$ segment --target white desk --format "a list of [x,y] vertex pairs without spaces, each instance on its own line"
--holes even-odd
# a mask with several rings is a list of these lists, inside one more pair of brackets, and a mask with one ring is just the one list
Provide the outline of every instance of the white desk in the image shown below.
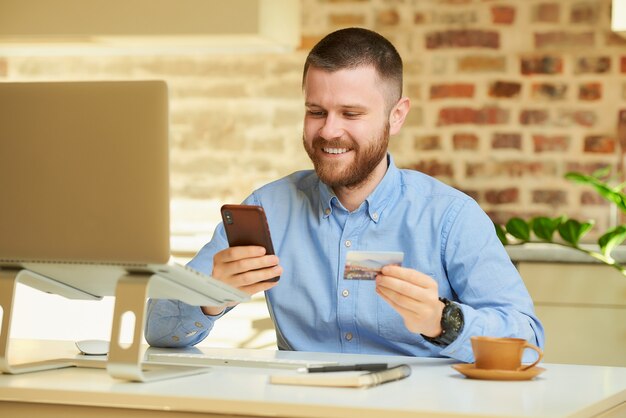
[[[205,374],[151,383],[132,383],[112,379],[103,369],[71,368],[20,375],[0,375],[0,417],[61,417],[130,416],[155,418],[162,417],[197,417],[198,413],[213,417],[253,416],[355,418],[436,417],[600,417],[605,418],[626,417],[626,368],[617,367],[541,364],[548,370],[534,380],[519,382],[499,382],[467,379],[450,367],[451,360],[318,353],[239,350],[236,355],[281,356],[296,358],[337,360],[341,362],[404,362],[413,366],[410,378],[368,389],[348,389],[269,385],[268,374],[275,372],[264,369],[213,367]],[[38,360],[52,357],[75,357],[76,351],[72,342],[17,340],[13,342],[14,361]],[[220,349],[202,348],[203,351],[225,351]],[[296,373],[292,371],[275,371],[279,373]]]

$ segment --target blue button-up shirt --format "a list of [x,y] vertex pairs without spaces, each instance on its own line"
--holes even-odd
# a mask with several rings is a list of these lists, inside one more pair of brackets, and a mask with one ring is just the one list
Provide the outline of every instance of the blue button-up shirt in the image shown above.
[[[397,169],[390,155],[387,173],[372,194],[353,213],[346,210],[330,188],[321,182],[314,171],[300,171],[260,188],[247,198],[244,203],[263,206],[267,216],[274,247],[284,271],[278,285],[266,292],[267,304],[276,328],[279,349],[330,352],[384,354],[419,356],[445,356],[468,362],[474,361],[469,336],[478,335],[520,337],[543,348],[544,338],[543,329],[534,312],[532,301],[522,280],[496,235],[492,222],[473,199],[433,178],[416,171]],[[400,315],[375,292],[375,282],[367,280],[345,280],[343,276],[346,255],[349,250],[372,251],[404,251],[403,265],[429,275],[437,281],[440,295],[458,303],[462,309],[465,323],[461,335],[444,349],[429,343],[420,335],[407,330]],[[149,306],[146,339],[151,345],[176,347],[196,344],[205,338],[220,315],[215,317],[204,315],[200,308],[172,300],[152,300]],[[211,275],[214,254],[228,246],[223,226],[219,224],[211,241],[202,248],[188,266]]]

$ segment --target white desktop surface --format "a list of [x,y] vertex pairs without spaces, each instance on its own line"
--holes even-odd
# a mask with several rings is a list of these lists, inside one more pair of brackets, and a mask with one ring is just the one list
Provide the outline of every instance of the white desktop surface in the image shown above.
[[[150,383],[135,383],[112,379],[103,369],[71,368],[18,375],[0,375],[0,416],[121,416],[159,417],[164,416],[192,416],[198,412],[208,416],[351,417],[357,418],[436,417],[626,417],[626,368],[616,367],[549,364],[540,364],[547,370],[532,381],[488,381],[468,379],[450,367],[452,360],[402,357],[252,350],[217,349],[201,347],[201,351],[241,356],[245,355],[328,360],[343,362],[403,362],[412,365],[412,375],[406,379],[367,389],[329,388],[272,385],[267,382],[271,373],[297,373],[293,371],[212,366],[208,373]],[[11,362],[60,357],[74,357],[78,352],[71,341],[13,340]],[[170,352],[174,350],[150,349],[156,352]]]

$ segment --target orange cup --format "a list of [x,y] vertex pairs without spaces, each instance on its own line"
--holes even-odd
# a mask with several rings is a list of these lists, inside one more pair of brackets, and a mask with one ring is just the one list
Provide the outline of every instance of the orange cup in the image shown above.
[[[478,369],[521,371],[527,370],[539,363],[543,356],[543,353],[541,349],[521,338],[501,338],[481,336],[472,336],[471,343],[475,358],[475,367]],[[537,360],[531,364],[522,366],[521,360],[525,349],[531,349],[537,352],[538,356]]]

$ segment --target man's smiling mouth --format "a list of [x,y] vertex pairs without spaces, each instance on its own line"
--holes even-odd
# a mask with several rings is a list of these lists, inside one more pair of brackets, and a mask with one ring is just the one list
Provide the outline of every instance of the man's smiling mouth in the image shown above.
[[341,154],[345,153],[349,151],[347,148],[322,148],[322,149],[325,153],[334,154]]

